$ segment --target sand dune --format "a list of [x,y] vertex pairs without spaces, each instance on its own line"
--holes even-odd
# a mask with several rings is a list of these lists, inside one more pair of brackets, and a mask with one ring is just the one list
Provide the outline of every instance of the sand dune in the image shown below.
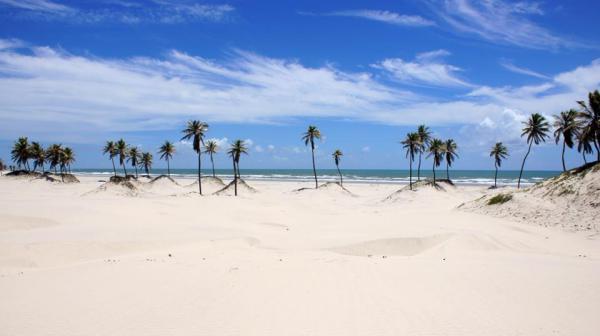
[[147,189],[148,182],[130,181],[138,197],[125,197],[119,192],[131,193],[130,187],[83,176],[77,184],[33,183],[1,175],[0,182],[0,335],[164,335],[171,334],[228,335],[540,335],[596,335],[600,327],[597,313],[600,309],[600,246],[597,235],[539,226],[456,209],[459,204],[496,192],[482,187],[454,187],[443,192],[430,188],[398,193],[394,201],[381,202],[399,189],[394,185],[348,184],[354,198],[334,185],[302,193],[290,191],[313,186],[310,182],[251,182],[257,193],[242,189],[240,197],[172,197],[153,188],[180,188],[182,193],[193,192],[190,180],[159,179]]

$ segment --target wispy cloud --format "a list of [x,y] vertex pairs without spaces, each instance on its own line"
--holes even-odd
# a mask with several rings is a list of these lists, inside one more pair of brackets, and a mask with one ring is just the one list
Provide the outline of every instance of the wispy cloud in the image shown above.
[[510,71],[516,73],[534,77],[542,79],[550,79],[550,77],[540,73],[532,70],[514,65],[511,61],[504,60],[500,62],[501,66]]
[[460,78],[458,74],[461,70],[460,68],[443,62],[442,58],[451,54],[445,50],[436,50],[428,52],[418,54],[414,61],[407,61],[397,58],[386,59],[379,63],[373,65],[373,67],[384,70],[390,73],[395,80],[408,84],[425,85],[443,87],[471,87],[473,85]]
[[502,0],[477,1],[473,0],[432,0],[429,5],[436,14],[454,30],[460,33],[473,35],[494,43],[517,45],[522,47],[538,49],[555,49],[561,47],[577,45],[573,41],[562,38],[542,27],[530,19],[527,15],[534,14],[544,14],[539,4],[530,2],[509,3]]
[[70,7],[58,3],[45,0],[0,0],[0,6],[12,7],[16,12],[11,18],[32,20],[63,21],[90,24],[102,22],[115,22],[127,24],[152,23],[172,24],[197,21],[206,21],[219,22],[228,20],[236,9],[232,6],[227,4],[207,4],[190,1],[155,0],[142,2],[134,1],[123,1],[107,0],[96,3],[93,8]]
[[408,15],[382,10],[373,10],[364,9],[360,10],[351,10],[337,11],[323,14],[307,13],[300,13],[304,14],[330,16],[341,16],[362,18],[365,19],[382,22],[389,24],[401,26],[426,27],[435,25],[436,24],[432,21],[417,15]]

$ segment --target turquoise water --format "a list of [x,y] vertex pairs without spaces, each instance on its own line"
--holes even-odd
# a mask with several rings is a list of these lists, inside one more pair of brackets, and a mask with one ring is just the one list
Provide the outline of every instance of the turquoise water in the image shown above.
[[[342,171],[345,182],[356,183],[394,183],[401,184],[408,183],[409,177],[409,170],[359,169],[347,169]],[[243,179],[252,180],[295,181],[310,181],[314,177],[311,169],[241,169]],[[450,177],[456,184],[473,184],[484,185],[493,184],[494,170],[450,170]],[[560,174],[560,171],[524,171],[522,183],[532,184]],[[520,171],[508,170],[499,170],[498,175],[498,184],[507,185],[515,185]],[[316,172],[321,181],[336,181],[339,177],[335,169],[321,169]],[[113,175],[112,169],[73,169],[75,173],[103,176]],[[171,176],[182,178],[197,178],[197,171],[193,169],[171,169]],[[232,175],[232,169],[217,169],[215,174],[224,179],[229,179]],[[166,169],[152,169],[151,175],[167,174]],[[432,177],[432,170],[424,170],[420,172],[422,177]],[[445,170],[436,171],[436,177],[441,178],[446,178]],[[212,171],[203,169],[203,174],[211,175]],[[413,170],[413,180],[416,180],[417,173]],[[128,175],[134,171],[128,167]],[[122,174],[122,169],[116,172]]]

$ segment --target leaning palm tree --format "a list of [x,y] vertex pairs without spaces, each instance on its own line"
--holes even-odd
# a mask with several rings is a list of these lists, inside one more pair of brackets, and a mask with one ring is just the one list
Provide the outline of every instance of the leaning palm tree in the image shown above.
[[242,140],[235,140],[230,146],[230,148],[227,153],[232,159],[233,164],[234,186],[234,193],[237,197],[237,182],[240,175],[239,170],[239,163],[241,154],[247,154],[247,148],[245,142]]
[[47,148],[46,153],[46,160],[49,164],[49,170],[50,170],[54,169],[54,173],[57,174],[57,168],[61,163],[63,149],[61,144],[53,144]]
[[65,147],[61,152],[60,159],[60,163],[61,171],[64,173],[71,173],[71,164],[75,162],[75,155],[73,151],[70,147]]
[[125,162],[128,154],[128,146],[124,140],[120,138],[115,145],[116,153],[119,157],[119,165],[123,167],[125,176],[127,179],[127,174]]
[[46,172],[45,171],[44,167],[45,159],[45,151],[41,145],[37,142],[32,142],[30,148],[29,147],[30,156],[33,161],[34,166],[33,168],[34,172],[37,168],[37,167],[41,167],[42,173]]
[[210,155],[211,162],[212,166],[212,171],[213,177],[216,177],[214,164],[213,155],[217,153],[218,149],[218,144],[216,140],[210,139],[212,140],[208,140],[205,144],[205,148],[204,153],[206,153]]
[[148,152],[145,152],[141,154],[141,159],[140,157],[139,165],[143,167],[148,177],[150,176],[150,173],[149,172],[153,163],[153,158],[152,154]]
[[506,146],[504,146],[502,142],[497,142],[492,149],[490,153],[490,157],[494,157],[495,167],[494,188],[498,187],[497,186],[497,177],[498,169],[501,165],[503,159],[504,159],[509,155]]
[[587,163],[586,154],[591,154],[593,153],[593,149],[591,144],[593,141],[592,137],[589,131],[589,130],[584,127],[581,127],[577,135],[577,142],[578,140],[577,150],[582,153],[583,160],[586,165]]
[[593,92],[589,92],[588,97],[588,101],[587,105],[584,101],[578,101],[577,103],[581,106],[583,110],[580,114],[580,116],[584,125],[584,131],[588,133],[588,137],[592,140],[597,153],[597,160],[600,161],[600,93],[597,89]]
[[182,131],[185,135],[180,140],[188,140],[192,137],[193,146],[193,150],[197,153],[198,157],[198,180],[199,192],[202,196],[201,175],[201,154],[202,152],[201,147],[203,144],[203,140],[205,133],[208,129],[208,124],[201,122],[197,120],[193,120],[188,122],[186,128]]
[[138,170],[137,168],[139,164],[140,157],[140,153],[137,147],[133,146],[128,149],[127,157],[129,157],[127,159],[135,169],[136,179],[138,178]]
[[305,133],[303,134],[302,139],[305,143],[305,145],[306,145],[310,144],[312,153],[312,160],[313,170],[315,182],[315,188],[318,188],[318,182],[316,170],[314,151],[315,149],[315,139],[321,139],[321,134],[319,130],[316,126],[310,125]]
[[428,127],[424,125],[420,125],[417,130],[418,136],[419,134],[419,139],[421,144],[419,150],[418,171],[418,181],[420,181],[420,173],[421,163],[422,153],[425,152],[430,145],[431,139],[431,132],[430,132]]
[[447,139],[444,145],[444,152],[446,164],[446,167],[447,179],[450,180],[449,175],[449,167],[453,166],[452,165],[452,162],[456,160],[459,157],[457,153],[457,146],[456,142],[452,139]]
[[417,153],[421,153],[422,144],[421,142],[421,138],[417,132],[410,132],[412,133],[407,133],[406,137],[401,143],[406,150],[406,155],[409,159],[409,187],[412,191],[412,164],[415,160],[415,156]]
[[555,129],[554,133],[554,137],[557,144],[560,140],[562,135],[563,140],[562,151],[562,155],[561,157],[562,161],[563,171],[566,171],[565,158],[565,151],[566,147],[573,148],[574,144],[574,138],[578,136],[579,130],[579,122],[577,118],[579,114],[576,110],[571,109],[571,110],[561,112],[559,115],[554,115],[554,121],[553,125]]
[[444,155],[444,142],[439,139],[435,138],[430,141],[430,144],[428,149],[429,153],[427,157],[432,156],[433,160],[433,185],[436,186],[436,175],[435,168],[440,166],[442,160]]
[[19,168],[23,167],[29,171],[29,165],[28,161],[30,157],[30,149],[27,137],[20,137],[14,144],[11,151],[11,155],[12,161],[16,163],[19,167]]
[[522,130],[521,136],[527,136],[528,149],[524,158],[522,164],[518,181],[518,187],[519,189],[525,162],[530,152],[533,142],[537,145],[542,142],[545,142],[547,137],[548,137],[547,133],[549,132],[549,125],[545,118],[540,114],[534,112],[527,121],[522,123],[526,126]]
[[115,165],[114,158],[117,154],[117,150],[114,141],[107,141],[103,149],[103,154],[109,154],[109,158],[111,159],[114,173],[114,176],[117,176],[116,168]]
[[169,141],[165,141],[164,143],[159,149],[158,153],[161,154],[160,159],[164,159],[167,161],[168,171],[168,175],[170,178],[170,160],[175,152],[175,148],[173,144]]
[[341,172],[339,168],[339,163],[343,154],[343,153],[340,149],[336,149],[333,153],[332,156],[334,159],[335,164],[339,175],[340,177],[340,186],[343,186],[343,178]]

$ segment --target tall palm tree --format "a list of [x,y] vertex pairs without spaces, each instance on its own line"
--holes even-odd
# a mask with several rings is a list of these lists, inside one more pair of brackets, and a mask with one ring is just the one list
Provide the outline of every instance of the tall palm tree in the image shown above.
[[340,149],[336,149],[333,153],[332,156],[334,159],[335,164],[339,175],[340,177],[340,186],[343,186],[343,178],[341,172],[339,168],[339,163],[343,154],[343,153]]
[[316,170],[314,151],[315,149],[315,139],[321,139],[321,134],[317,126],[311,125],[310,125],[305,133],[303,134],[302,139],[305,143],[305,145],[309,145],[310,143],[312,154],[312,160],[313,170],[315,182],[315,188],[318,188],[318,182]]
[[240,175],[239,170],[239,163],[241,154],[248,154],[246,145],[244,141],[238,139],[231,144],[229,149],[227,153],[232,159],[233,164],[234,182],[234,191],[236,197],[237,195],[237,183],[239,175]]
[[127,157],[129,157],[127,159],[135,169],[136,179],[138,178],[138,170],[137,168],[139,164],[140,157],[140,153],[137,147],[133,146],[128,149]]
[[147,176],[149,176],[150,175],[149,170],[150,170],[153,163],[153,158],[152,154],[148,152],[144,152],[143,154],[142,152],[141,158],[139,164],[143,167],[145,171]]
[[26,170],[30,170],[28,161],[30,157],[29,145],[27,137],[20,137],[14,144],[11,151],[11,155],[12,161],[16,163],[21,169],[22,165]]
[[588,101],[587,105],[584,101],[578,101],[577,103],[581,106],[583,110],[580,115],[585,125],[583,130],[588,133],[588,135],[595,147],[597,154],[597,160],[600,161],[600,93],[597,89],[593,92],[589,92],[588,97]]
[[57,172],[57,168],[61,163],[63,149],[61,144],[53,144],[47,148],[46,153],[46,160],[49,164],[49,168],[50,170],[54,169],[55,175]]
[[418,181],[420,181],[420,173],[421,163],[422,153],[425,152],[430,145],[431,139],[431,132],[430,132],[428,127],[424,125],[420,125],[417,130],[418,136],[419,134],[419,139],[421,144],[419,150],[418,171]]
[[160,159],[164,159],[167,161],[168,171],[168,175],[170,178],[170,160],[175,152],[175,149],[174,144],[168,141],[165,141],[163,145],[160,146],[158,153],[161,154]]
[[406,151],[406,155],[409,159],[409,187],[412,191],[412,165],[418,152],[420,156],[422,146],[421,139],[420,135],[416,132],[410,132],[412,133],[407,133],[406,137],[401,143]]
[[75,155],[73,151],[70,147],[65,147],[61,152],[60,158],[60,162],[61,170],[64,173],[71,173],[71,164],[75,162]]
[[103,149],[103,154],[109,154],[109,158],[111,159],[113,167],[114,175],[115,176],[117,176],[116,168],[115,165],[114,158],[117,154],[117,150],[114,141],[107,141]]
[[218,149],[218,142],[212,139],[208,140],[205,144],[205,148],[204,153],[210,154],[210,158],[212,166],[212,171],[213,177],[216,177],[214,164],[213,155],[217,153]]
[[554,121],[553,125],[555,129],[554,133],[554,137],[557,144],[560,141],[561,135],[563,139],[562,154],[561,158],[562,160],[563,171],[566,171],[565,158],[565,147],[573,148],[574,144],[574,137],[577,137],[579,132],[579,122],[577,118],[579,114],[576,110],[571,109],[571,110],[561,112],[559,115],[554,115]]
[[501,166],[502,160],[506,158],[509,154],[506,146],[504,146],[502,142],[497,142],[492,149],[490,153],[490,157],[494,157],[495,166],[495,170],[494,187],[495,189],[497,186],[497,178],[498,168]]
[[435,168],[440,166],[442,160],[444,155],[444,142],[439,139],[435,138],[430,141],[428,149],[429,153],[427,157],[433,156],[433,181],[434,187],[436,184],[436,175]]
[[42,173],[46,172],[45,171],[44,167],[45,159],[45,151],[41,145],[37,142],[32,142],[30,147],[29,149],[29,153],[34,165],[33,169],[34,171],[38,168],[36,167],[41,167]]
[[530,152],[533,142],[537,145],[542,142],[545,142],[547,137],[548,137],[547,133],[549,132],[549,125],[545,118],[540,114],[534,112],[526,122],[522,122],[525,126],[522,131],[521,137],[527,136],[528,149],[524,158],[522,164],[518,181],[518,187],[519,189],[525,162]]
[[123,167],[125,176],[127,179],[127,172],[125,163],[128,153],[128,146],[125,141],[121,138],[121,139],[117,141],[115,145],[116,153],[119,157],[119,165]]
[[201,122],[197,120],[193,120],[188,122],[186,128],[182,131],[185,135],[180,140],[188,140],[192,137],[193,146],[193,150],[197,153],[198,157],[198,180],[199,192],[202,196],[201,175],[201,154],[202,152],[201,147],[204,143],[203,140],[205,133],[208,129],[208,124]]
[[593,141],[591,134],[587,128],[583,127],[581,127],[578,132],[577,137],[578,144],[577,148],[578,152],[581,152],[583,157],[584,163],[587,164],[586,154],[591,154],[593,153],[593,149],[591,144]]
[[447,139],[444,145],[444,155],[445,155],[447,179],[450,180],[449,175],[449,167],[451,167],[453,162],[454,161],[459,157],[457,153],[457,146],[456,142],[452,139]]

